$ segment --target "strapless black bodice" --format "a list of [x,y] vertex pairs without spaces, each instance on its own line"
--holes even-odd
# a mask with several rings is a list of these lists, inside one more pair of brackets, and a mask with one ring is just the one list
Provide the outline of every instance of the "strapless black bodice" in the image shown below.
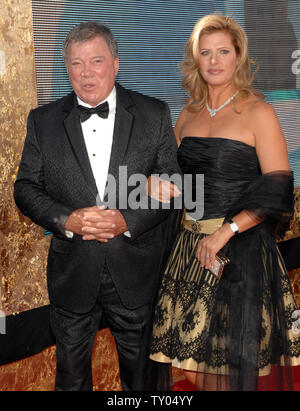
[[228,212],[248,186],[261,172],[255,148],[243,142],[235,140],[223,138],[201,137],[184,137],[178,150],[178,161],[184,174],[188,174],[193,175],[193,186],[194,198],[196,198],[195,192],[196,188],[196,174],[204,174],[204,212],[203,219],[214,218],[226,216]]

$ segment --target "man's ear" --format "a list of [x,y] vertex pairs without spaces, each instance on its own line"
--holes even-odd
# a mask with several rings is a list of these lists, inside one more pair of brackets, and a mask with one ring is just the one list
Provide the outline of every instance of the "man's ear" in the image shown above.
[[119,60],[118,56],[117,56],[114,61],[114,64],[115,76],[117,76],[119,69]]

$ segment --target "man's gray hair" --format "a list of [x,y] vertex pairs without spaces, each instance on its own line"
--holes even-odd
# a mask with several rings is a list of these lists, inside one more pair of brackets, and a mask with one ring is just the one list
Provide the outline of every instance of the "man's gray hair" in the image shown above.
[[81,23],[77,25],[70,31],[65,39],[63,44],[62,53],[65,63],[67,62],[68,54],[68,48],[71,42],[77,42],[81,43],[94,38],[98,36],[103,37],[106,42],[109,49],[114,59],[118,56],[118,48],[117,43],[112,33],[109,28],[105,25],[100,23],[91,21],[92,22]]

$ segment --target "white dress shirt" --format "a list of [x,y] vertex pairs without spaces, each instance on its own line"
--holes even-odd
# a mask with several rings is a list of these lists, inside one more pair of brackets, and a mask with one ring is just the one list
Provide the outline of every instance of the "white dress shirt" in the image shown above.
[[[109,166],[113,136],[116,108],[116,90],[114,86],[112,91],[105,101],[107,101],[109,105],[109,114],[107,119],[103,119],[96,114],[94,114],[87,120],[81,124],[84,138],[91,166],[101,201],[103,200],[107,178]],[[77,96],[78,103],[83,106],[91,108],[91,106],[83,102]],[[99,199],[96,203],[99,204]]]
[[[116,108],[116,90],[114,86],[112,91],[106,99],[98,104],[99,105],[104,102],[107,101],[109,105],[109,111],[108,118],[104,119],[95,114],[91,115],[90,118],[81,124],[86,147],[92,170],[98,191],[99,198],[95,199],[95,204],[100,205],[100,200],[103,200],[104,196],[110,160],[113,137]],[[93,107],[84,102],[77,96],[78,104],[90,108]],[[70,238],[73,237],[73,233],[69,231],[66,231],[66,236]],[[128,230],[124,234],[129,237],[131,236]]]

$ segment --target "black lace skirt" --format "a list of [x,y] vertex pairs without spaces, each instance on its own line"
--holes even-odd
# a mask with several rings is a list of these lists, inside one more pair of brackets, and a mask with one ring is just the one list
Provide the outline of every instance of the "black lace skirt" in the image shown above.
[[153,337],[150,359],[162,363],[169,363],[173,366],[197,372],[196,387],[202,390],[250,390],[265,389],[274,390],[293,390],[293,377],[292,366],[300,364],[300,331],[297,327],[297,310],[287,272],[273,237],[260,227],[256,227],[244,233],[232,238],[224,250],[225,254],[230,258],[230,270],[219,282],[195,259],[195,250],[199,239],[204,234],[195,234],[182,228],[179,233],[164,273],[155,311]]

